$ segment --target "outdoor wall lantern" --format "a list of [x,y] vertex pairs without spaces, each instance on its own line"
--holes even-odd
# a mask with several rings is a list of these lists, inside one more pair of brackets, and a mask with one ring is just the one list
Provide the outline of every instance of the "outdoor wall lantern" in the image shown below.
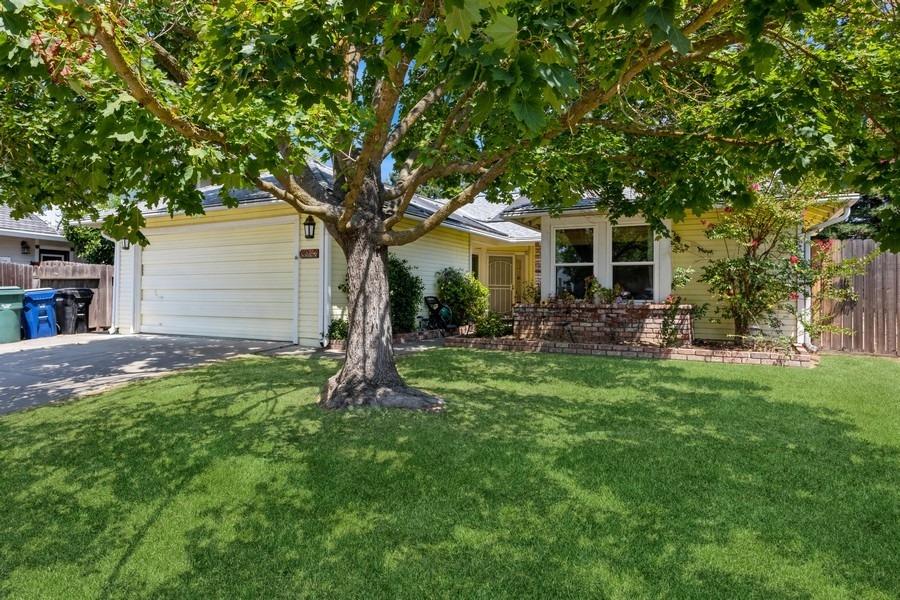
[[31,253],[31,249],[29,245],[26,241],[21,241],[21,254],[24,255],[28,255]]
[[315,230],[316,226],[315,221],[310,215],[304,222],[304,233],[306,239],[315,239]]
[[125,251],[129,250],[131,247],[131,243],[129,240],[125,239],[124,241],[123,239],[122,247]]

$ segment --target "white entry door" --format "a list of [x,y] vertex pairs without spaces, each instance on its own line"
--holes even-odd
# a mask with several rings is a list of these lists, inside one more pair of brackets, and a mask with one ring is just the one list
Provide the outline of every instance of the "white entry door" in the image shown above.
[[498,255],[489,255],[488,260],[488,285],[490,293],[489,302],[491,311],[506,314],[510,313],[512,309],[514,290],[514,260],[512,256]]

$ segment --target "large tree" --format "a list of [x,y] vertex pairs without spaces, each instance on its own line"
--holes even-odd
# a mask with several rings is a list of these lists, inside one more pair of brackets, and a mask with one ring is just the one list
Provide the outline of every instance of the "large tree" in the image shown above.
[[[439,406],[440,400],[405,385],[394,366],[386,273],[388,248],[416,241],[484,190],[496,201],[509,200],[517,190],[553,210],[592,192],[613,216],[641,211],[654,223],[723,201],[749,202],[756,174],[778,168],[785,181],[818,170],[836,186],[852,183],[889,188],[896,177],[896,22],[893,2],[802,0],[240,0],[155,2],[150,0],[3,0],[0,59],[2,121],[0,125],[0,198],[21,213],[58,205],[69,215],[94,215],[101,206],[115,209],[103,224],[114,235],[142,242],[139,202],[193,214],[203,210],[195,185],[203,178],[230,188],[256,186],[298,210],[322,220],[347,257],[350,326],[345,365],[323,388],[321,403],[329,408],[363,404],[423,408]],[[435,214],[409,227],[402,218],[414,194],[424,186],[445,191],[450,199]],[[334,169],[334,181],[324,187],[307,166],[311,154],[328,160]],[[622,200],[626,185],[638,191],[636,200]]]

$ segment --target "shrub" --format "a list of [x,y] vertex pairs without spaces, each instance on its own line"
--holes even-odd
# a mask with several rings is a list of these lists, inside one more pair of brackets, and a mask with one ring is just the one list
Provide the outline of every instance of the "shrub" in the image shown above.
[[489,289],[471,274],[455,268],[445,268],[436,274],[437,293],[440,300],[449,306],[453,313],[453,318],[457,324],[462,325],[474,322],[480,317],[486,314],[488,310]]
[[500,314],[490,310],[475,321],[475,335],[479,337],[503,337],[512,333],[512,325]]
[[[389,253],[388,262],[388,277],[390,310],[393,333],[407,333],[417,329],[416,319],[423,299],[424,285],[420,277],[414,275],[412,271],[413,267],[407,261]],[[338,286],[340,290],[346,294],[349,290],[345,278],[345,282]]]
[[[801,187],[792,189],[774,180],[765,192],[756,193],[754,204],[746,207],[724,208],[723,215],[716,223],[707,223],[706,238],[723,242],[728,252],[723,257],[710,260],[702,269],[700,280],[706,283],[719,304],[716,309],[719,318],[733,319],[735,338],[750,344],[753,327],[769,326],[774,329],[780,328],[779,311],[790,311],[803,317],[795,307],[800,294],[808,295],[823,282],[861,272],[865,267],[865,261],[833,263],[817,258],[806,260],[797,242],[797,232],[802,226],[805,211],[815,203],[815,194]],[[840,299],[853,296],[852,290],[827,288],[823,295]],[[831,324],[810,322],[805,323],[814,335],[827,329]]]
[[412,272],[413,267],[405,260],[389,254],[388,275],[390,295],[390,308],[392,324],[394,333],[406,333],[416,330],[416,320],[423,298],[424,286],[422,280]]
[[328,330],[328,338],[331,340],[346,340],[349,333],[349,322],[345,319],[335,319],[331,321]]

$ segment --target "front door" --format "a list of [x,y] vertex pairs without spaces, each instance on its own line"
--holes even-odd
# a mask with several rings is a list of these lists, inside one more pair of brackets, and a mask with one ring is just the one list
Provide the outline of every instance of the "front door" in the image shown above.
[[504,314],[510,313],[512,309],[514,284],[514,261],[512,256],[499,256],[488,256],[488,286],[490,291],[489,304],[492,311]]

